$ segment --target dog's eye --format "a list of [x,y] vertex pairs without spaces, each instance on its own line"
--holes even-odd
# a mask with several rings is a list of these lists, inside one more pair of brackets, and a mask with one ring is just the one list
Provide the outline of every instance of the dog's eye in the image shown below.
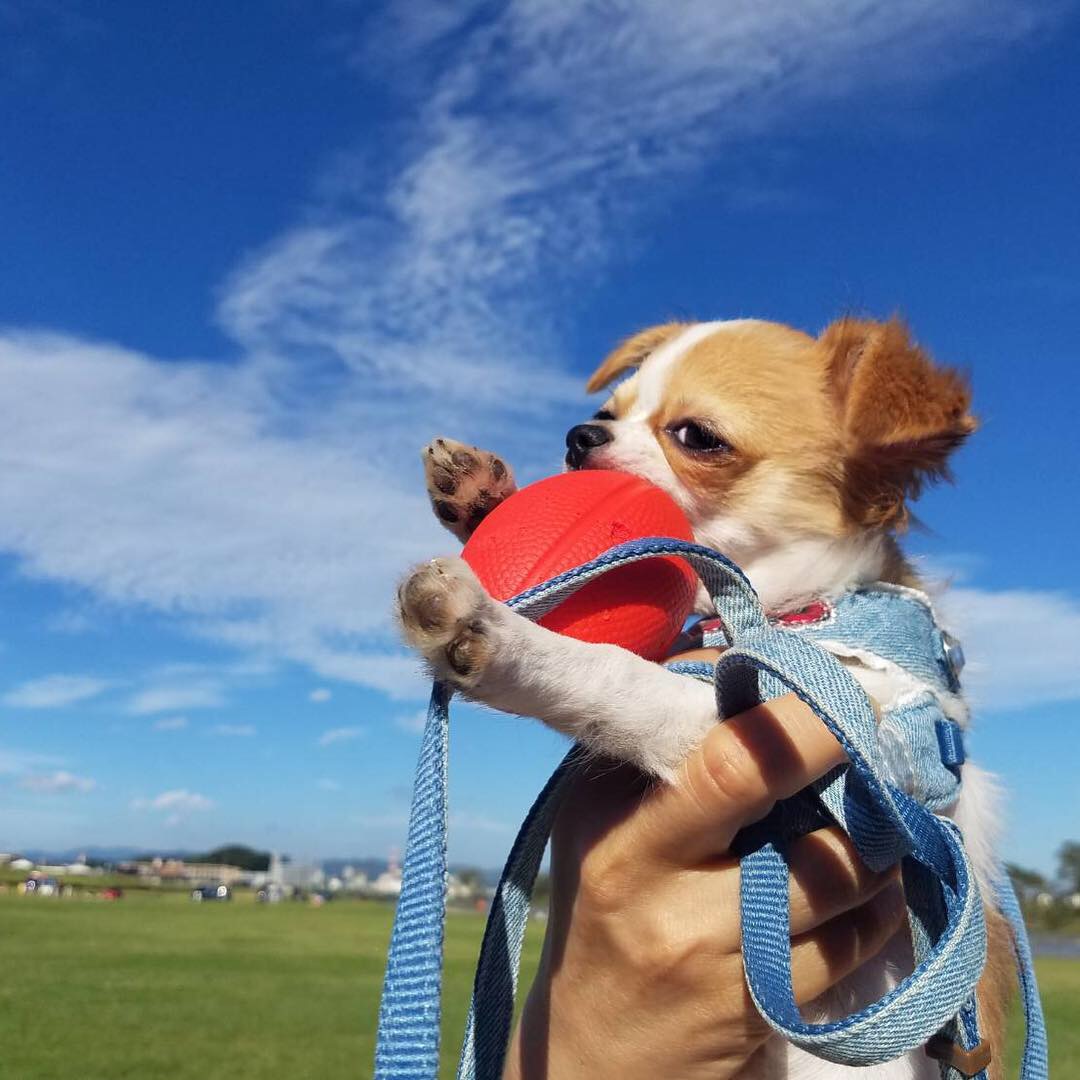
[[680,422],[668,428],[669,433],[683,448],[689,451],[704,453],[718,452],[731,449],[729,444],[708,427],[695,421],[689,420]]
[[592,419],[600,421],[612,421],[616,419],[615,415],[608,409],[600,409],[593,415]]

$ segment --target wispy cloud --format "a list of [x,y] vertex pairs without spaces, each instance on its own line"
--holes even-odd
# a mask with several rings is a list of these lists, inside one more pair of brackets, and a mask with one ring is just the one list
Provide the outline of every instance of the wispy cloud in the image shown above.
[[154,730],[166,732],[171,731],[177,731],[185,729],[189,726],[189,719],[183,716],[173,716],[169,717],[164,717],[154,722],[153,726]]
[[254,737],[257,733],[257,727],[253,724],[226,724],[221,724],[215,725],[209,729],[209,734],[213,736],[222,737]]
[[97,787],[96,780],[78,776],[63,770],[42,774],[29,774],[22,777],[19,782],[21,787],[32,792],[44,794],[88,793]]
[[317,789],[328,792],[335,792],[341,790],[341,785],[338,781],[328,778],[319,778],[316,783]]
[[214,807],[214,801],[206,796],[184,789],[172,789],[153,797],[140,797],[133,800],[131,804],[133,810],[169,812],[176,814],[207,811]]
[[224,706],[226,699],[223,689],[215,683],[195,683],[188,685],[181,684],[171,685],[151,686],[137,692],[130,698],[126,706],[126,711],[133,715],[147,715],[178,710],[209,709]]
[[59,708],[79,703],[98,696],[112,685],[109,680],[84,675],[54,674],[23,683],[6,693],[2,700],[4,705],[15,708],[34,709]]
[[[388,616],[394,580],[406,564],[447,546],[421,492],[416,445],[439,431],[507,447],[524,477],[559,467],[559,433],[580,410],[578,380],[569,373],[554,313],[564,311],[570,290],[613,256],[629,222],[675,196],[681,180],[709,163],[723,180],[724,148],[844,99],[898,83],[934,80],[1011,47],[1056,13],[1057,5],[984,0],[753,2],[598,5],[519,0],[497,7],[396,1],[374,8],[366,24],[365,73],[379,57],[378,77],[403,97],[410,122],[378,156],[346,155],[291,227],[239,261],[218,292],[217,319],[236,346],[232,363],[164,362],[121,346],[16,330],[0,335],[0,450],[6,473],[0,493],[0,544],[30,577],[78,584],[110,603],[162,611],[195,633],[258,655],[299,661],[325,677],[356,681],[406,701],[424,697],[424,680],[393,644]],[[139,691],[128,709],[144,714],[221,705],[221,694],[172,685]]]
[[324,703],[328,701],[332,698],[332,692],[326,688],[321,687],[312,690],[309,695],[309,700],[314,703]]
[[455,828],[468,832],[476,832],[498,834],[510,833],[516,825],[505,820],[493,817],[487,814],[468,811],[461,811],[449,814],[448,823],[450,828]]
[[325,731],[317,740],[317,746],[324,747],[343,742],[352,741],[362,737],[365,733],[365,729],[358,726],[345,726]]
[[400,730],[412,734],[418,734],[422,732],[425,726],[427,718],[427,710],[421,710],[414,712],[397,716],[394,721],[395,726]]
[[964,686],[980,712],[1019,710],[1054,701],[1080,700],[1080,600],[1058,593],[1030,590],[994,591],[963,586],[949,590],[942,599],[941,607],[961,638],[968,664],[963,674]]
[[55,755],[43,754],[36,752],[0,747],[0,776],[7,776],[18,775],[29,771],[47,769],[62,765],[63,761]]

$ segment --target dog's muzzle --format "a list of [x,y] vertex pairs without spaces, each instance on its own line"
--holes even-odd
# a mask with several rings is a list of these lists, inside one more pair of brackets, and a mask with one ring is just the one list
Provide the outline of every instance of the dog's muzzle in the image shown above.
[[613,434],[604,426],[594,423],[577,425],[570,429],[566,437],[567,452],[565,460],[568,467],[572,469],[581,469],[590,451],[613,440]]

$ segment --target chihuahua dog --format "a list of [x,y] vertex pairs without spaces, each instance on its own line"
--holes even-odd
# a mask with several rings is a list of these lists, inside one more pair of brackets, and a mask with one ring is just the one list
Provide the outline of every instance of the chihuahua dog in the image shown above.
[[[593,418],[567,433],[567,469],[613,469],[637,474],[665,490],[684,509],[698,542],[724,553],[743,569],[769,612],[782,615],[878,581],[918,589],[920,582],[896,540],[910,520],[909,506],[927,483],[947,476],[949,455],[976,429],[967,382],[956,371],[936,364],[898,321],[838,320],[817,337],[770,321],[740,320],[659,325],[628,338],[603,361],[587,383],[588,392],[601,391],[622,377]],[[461,558],[439,558],[413,571],[398,588],[399,614],[405,636],[434,672],[466,696],[507,712],[533,716],[606,756],[630,762],[665,782],[718,719],[713,687],[652,664],[618,647],[584,643],[547,631],[491,598]],[[490,510],[515,490],[511,468],[491,453],[439,438],[423,454],[434,512],[463,541]],[[996,810],[992,778],[967,763],[962,794],[953,810],[987,897],[994,864]],[[1010,978],[1007,930],[996,911],[987,909],[991,952],[979,991],[983,1035],[999,1052]],[[901,936],[816,1009],[825,1018],[858,997],[879,996],[910,968],[910,944]],[[749,1076],[799,1078],[845,1075],[850,1071],[783,1044],[772,1046]],[[841,660],[881,707],[919,687],[913,678],[845,657]],[[876,1080],[932,1080],[940,1075],[938,1064],[918,1050],[903,1059],[859,1072]],[[953,718],[966,723],[966,708],[959,698],[947,705]],[[712,606],[702,590],[698,610],[708,615]]]

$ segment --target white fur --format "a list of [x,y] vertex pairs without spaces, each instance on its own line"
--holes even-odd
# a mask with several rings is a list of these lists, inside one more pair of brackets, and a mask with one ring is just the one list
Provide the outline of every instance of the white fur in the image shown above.
[[569,651],[562,646],[571,639],[550,632],[502,607],[502,614],[507,617],[500,628],[499,644],[480,683],[468,693],[503,710],[537,718],[603,755],[636,763],[648,772],[672,781],[677,765],[700,743],[717,718],[714,690],[710,685],[675,674],[616,646],[594,645]]
[[671,468],[647,420],[625,419],[611,426],[612,441],[589,451],[588,468],[611,469],[640,476],[664,490],[675,499],[689,516],[690,510],[686,491]]
[[[650,774],[672,780],[675,768],[716,723],[717,713],[712,686],[676,674],[616,646],[585,643],[548,631],[491,598],[462,559],[440,558],[418,568],[398,592],[402,623],[412,644],[422,652],[437,675],[477,700],[506,712],[534,717],[600,753],[636,764]],[[446,650],[453,640],[468,640],[476,669],[465,676],[455,671]]]
[[[884,566],[885,554],[883,541],[879,537],[857,536],[849,538],[808,537],[795,539],[785,544],[761,544],[731,555],[748,576],[767,610],[789,610],[817,598],[839,596],[856,585],[877,580]],[[710,543],[712,530],[708,522],[701,533],[703,543]]]

